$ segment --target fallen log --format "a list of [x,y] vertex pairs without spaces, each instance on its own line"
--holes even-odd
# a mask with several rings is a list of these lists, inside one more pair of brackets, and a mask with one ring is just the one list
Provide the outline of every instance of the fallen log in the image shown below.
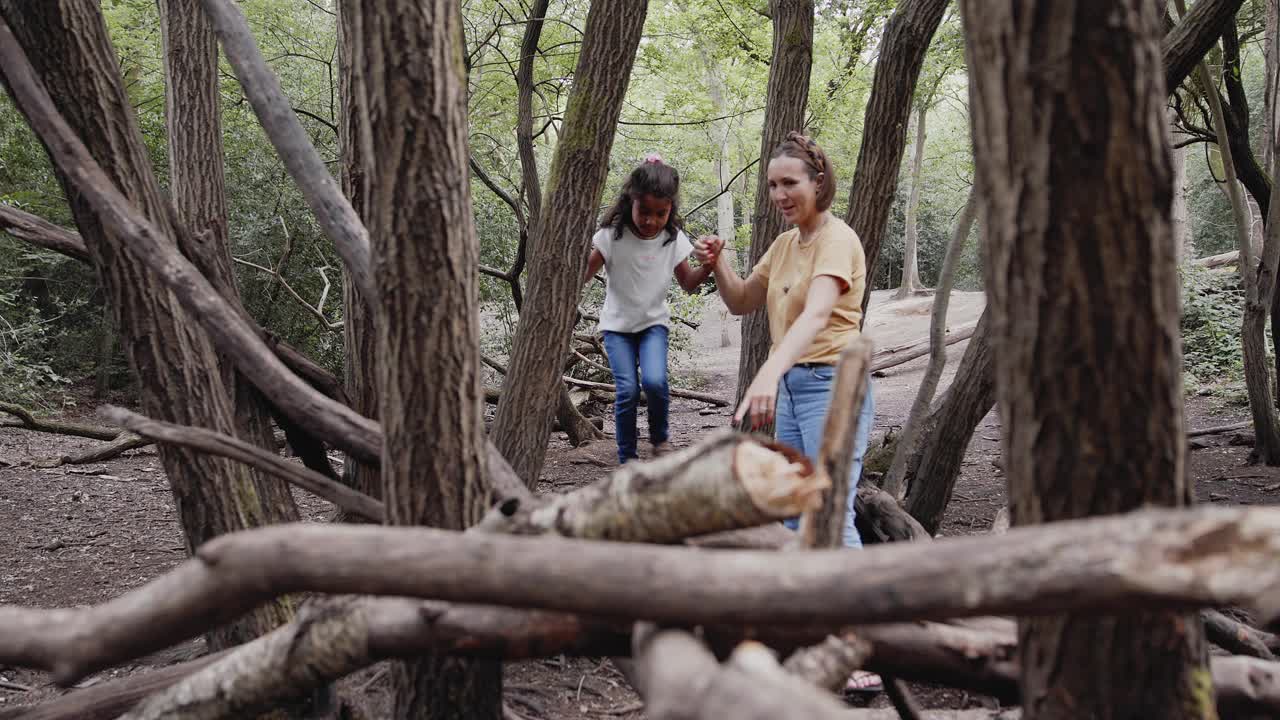
[[652,618],[659,622],[829,626],[1000,614],[1033,616],[1069,612],[1114,612],[1233,605],[1254,606],[1267,621],[1280,613],[1280,508],[1199,507],[1185,510],[1155,510],[1012,529],[1006,535],[951,538],[931,543],[889,543],[855,553],[835,550],[798,553],[723,551],[539,537],[523,538],[407,527],[283,525],[230,534],[201,545],[194,557],[156,580],[100,605],[74,610],[0,606],[0,663],[48,669],[59,683],[71,682],[101,668],[185,640],[281,594],[300,592],[390,595],[549,609],[622,619]]
[[[920,340],[876,351],[873,356],[870,370],[874,373],[889,369],[929,354],[931,345],[930,339],[926,337]],[[950,331],[945,338],[945,345],[949,346],[972,337],[977,325],[976,321],[959,326]]]
[[1217,610],[1208,609],[1201,612],[1205,626],[1207,639],[1212,643],[1235,655],[1244,655],[1267,660],[1276,660],[1275,656],[1267,644],[1267,640],[1270,635],[1232,619]]
[[1229,432],[1251,428],[1253,423],[1250,420],[1236,423],[1193,430],[1187,432],[1187,437],[1191,438]]
[[1191,264],[1209,269],[1234,265],[1238,263],[1239,253],[1238,249],[1229,252],[1198,258],[1191,261]]
[[13,403],[0,401],[0,412],[5,413],[17,419],[17,424],[7,426],[39,432],[102,440],[117,440],[123,431],[117,427],[106,427],[66,422],[39,419],[28,409]]
[[[669,394],[673,397],[696,400],[720,407],[727,407],[731,405],[731,401],[720,398],[710,394],[676,388],[669,388]],[[564,376],[563,381],[574,386],[616,393],[616,386],[612,384],[595,382]]]
[[768,649],[757,643],[745,643],[735,650],[725,665],[720,665],[710,651],[685,631],[643,625],[636,631],[633,643],[633,684],[644,700],[646,717],[652,720],[718,720],[725,718],[748,720],[775,720],[779,718],[803,718],[817,720],[843,720],[846,712],[844,705],[833,697],[782,671]]
[[622,542],[675,543],[690,537],[760,525],[794,516],[814,506],[829,483],[824,473],[815,472],[811,462],[788,447],[763,443],[725,428],[694,446],[648,462],[626,464],[605,479],[542,503],[507,501],[491,510],[473,530],[516,535],[557,535],[568,538]]

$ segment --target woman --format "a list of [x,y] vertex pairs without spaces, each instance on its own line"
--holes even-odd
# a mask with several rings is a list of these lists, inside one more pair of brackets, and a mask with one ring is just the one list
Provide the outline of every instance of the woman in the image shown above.
[[[716,236],[700,237],[694,249],[699,260],[713,264],[719,294],[732,314],[740,315],[766,307],[772,344],[768,358],[755,376],[734,416],[737,423],[745,417],[754,428],[776,421],[776,438],[817,461],[837,362],[841,351],[860,334],[866,275],[864,254],[857,233],[829,211],[835,192],[835,176],[830,162],[820,147],[806,136],[793,132],[772,153],[767,174],[771,201],[794,227],[778,236],[745,281],[719,256],[724,242]],[[870,386],[858,422],[843,535],[845,547],[862,546],[854,521],[854,498],[875,410]],[[798,524],[794,518],[786,523],[794,529]]]

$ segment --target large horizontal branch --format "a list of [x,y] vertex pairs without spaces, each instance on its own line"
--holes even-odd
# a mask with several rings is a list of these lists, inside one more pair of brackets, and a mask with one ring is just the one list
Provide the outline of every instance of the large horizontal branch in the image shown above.
[[1222,34],[1227,24],[1236,14],[1243,4],[1243,0],[1200,0],[1191,6],[1190,10],[1177,25],[1165,34],[1161,45],[1166,77],[1166,88],[1171,93],[1179,87]]
[[236,3],[226,0],[203,0],[203,6],[220,40],[222,48],[263,128],[314,214],[322,230],[331,239],[363,296],[371,300],[377,297],[372,274],[370,244],[367,231],[310,140],[288,99],[253,38],[246,19]]
[[344,510],[371,521],[381,523],[385,514],[383,503],[319,473],[237,438],[202,428],[181,426],[151,419],[116,406],[104,406],[97,411],[104,418],[141,436],[160,442],[197,449],[207,453],[234,459],[273,475],[331,502]]
[[83,262],[89,262],[88,252],[83,242],[78,234],[39,217],[8,205],[0,204],[0,229],[8,232],[17,238]]
[[18,422],[14,424],[5,423],[4,426],[15,427],[33,431],[102,440],[116,440],[121,434],[121,429],[117,427],[105,427],[66,422],[43,420],[35,417],[28,409],[13,403],[0,401],[0,412],[16,418]]
[[1162,510],[1012,529],[1005,535],[946,539],[935,543],[889,543],[854,554],[837,550],[794,553],[699,550],[542,537],[526,538],[414,528],[283,525],[221,536],[203,545],[192,559],[150,583],[100,605],[77,610],[0,607],[0,663],[49,669],[60,682],[71,681],[123,657],[135,657],[182,641],[279,595],[297,592],[392,595],[548,609],[627,619],[646,618],[662,622],[839,626],[995,614],[1025,615],[1233,605],[1254,606],[1270,621],[1280,609],[1280,508],[1205,508]]
[[[511,660],[554,655],[618,656],[630,652],[628,624],[555,613],[388,598],[365,598],[344,608],[346,612],[360,615],[369,639],[369,652],[337,657],[309,639],[306,651],[282,657],[276,652],[283,637],[305,640],[296,622],[233,651],[244,656],[259,656],[259,660],[244,663],[232,677],[247,675],[255,681],[251,690],[260,697],[286,697],[289,692],[321,685],[380,660],[438,652]],[[850,629],[872,647],[865,666],[876,672],[993,696],[1010,705],[1018,702],[1016,637],[1011,623],[985,623],[973,628],[935,623],[902,623]],[[14,716],[27,720],[112,720],[145,697],[206,668],[225,653],[94,686],[33,707],[18,708]],[[1277,665],[1217,656],[1212,663],[1215,689],[1224,718],[1245,708],[1277,710]],[[708,633],[712,643],[731,648],[751,634],[783,651],[819,640],[829,628],[718,628]],[[305,682],[293,685],[283,672],[295,664],[312,665],[321,656],[339,660]],[[202,690],[197,703],[206,709],[226,702]],[[311,625],[315,613],[307,612],[309,632],[324,631],[330,624]],[[279,662],[274,666],[261,661],[271,653]],[[224,667],[212,674],[229,677]],[[10,714],[0,711],[0,719],[9,720]]]

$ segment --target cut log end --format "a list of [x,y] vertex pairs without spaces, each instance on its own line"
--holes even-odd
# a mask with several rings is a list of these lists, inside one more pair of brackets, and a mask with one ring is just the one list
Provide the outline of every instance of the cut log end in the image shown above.
[[821,506],[823,492],[831,487],[831,481],[823,471],[795,450],[780,444],[761,444],[754,441],[744,441],[735,450],[733,462],[735,475],[757,508],[764,513],[777,517],[794,516]]

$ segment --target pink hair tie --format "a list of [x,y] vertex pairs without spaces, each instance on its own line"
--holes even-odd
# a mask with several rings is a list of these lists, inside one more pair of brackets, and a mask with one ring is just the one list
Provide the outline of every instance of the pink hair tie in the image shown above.
[[652,153],[645,156],[644,160],[644,164],[663,164],[662,157],[656,153]]

